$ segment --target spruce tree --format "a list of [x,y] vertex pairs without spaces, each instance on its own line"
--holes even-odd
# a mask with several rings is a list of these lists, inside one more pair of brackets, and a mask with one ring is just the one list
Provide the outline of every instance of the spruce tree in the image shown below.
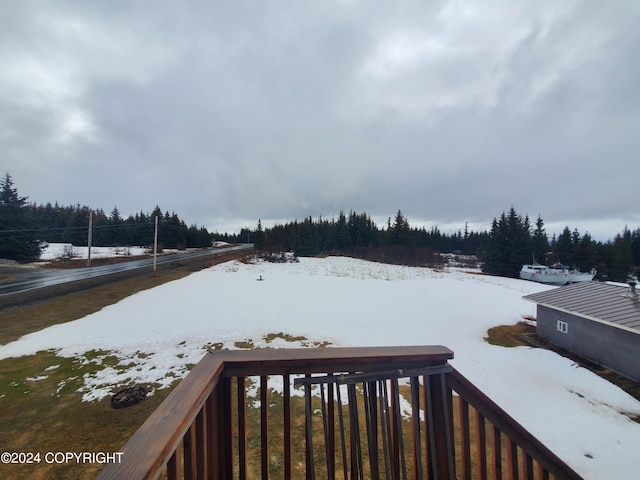
[[408,220],[404,216],[400,210],[398,210],[392,227],[392,244],[399,245],[408,246],[410,242],[410,228]]
[[0,182],[0,257],[21,262],[27,262],[35,260],[39,257],[41,250],[39,241],[36,237],[34,230],[29,228],[26,206],[28,197],[21,197],[13,186],[13,181],[8,172]]
[[261,219],[259,219],[257,228],[254,240],[254,245],[256,249],[256,250],[260,251],[264,250],[265,244],[265,233],[261,224]]
[[533,254],[537,262],[544,264],[546,260],[546,256],[549,250],[549,244],[547,235],[545,231],[543,220],[539,214],[535,224],[535,229],[533,233],[532,239],[533,245]]
[[344,211],[340,211],[338,221],[335,226],[334,233],[335,231],[334,242],[334,248],[338,250],[343,250],[348,248],[352,246],[351,237],[347,223],[347,220]]
[[568,226],[565,226],[561,234],[557,236],[553,251],[553,261],[563,263],[570,264],[573,260],[573,241],[572,234]]
[[490,234],[486,244],[485,257],[483,267],[483,272],[517,278],[522,265],[531,262],[532,245],[530,224],[528,216],[521,217],[512,206],[508,215],[503,212],[498,222],[494,217]]

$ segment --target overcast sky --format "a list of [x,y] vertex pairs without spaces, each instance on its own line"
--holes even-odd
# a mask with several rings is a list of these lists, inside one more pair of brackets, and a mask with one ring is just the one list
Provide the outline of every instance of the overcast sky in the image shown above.
[[320,216],[328,218],[350,210],[368,213],[381,225],[400,208],[413,226],[437,224],[444,231],[465,225],[482,228],[513,205],[519,213],[543,217],[549,234],[560,232],[565,225],[606,241],[627,226],[633,230],[640,225],[640,1],[496,0],[389,2],[385,1],[156,1],[0,1],[0,173],[10,173],[20,193],[36,203],[78,204],[111,211],[115,205],[124,216],[158,206],[210,230],[233,231],[242,227]]

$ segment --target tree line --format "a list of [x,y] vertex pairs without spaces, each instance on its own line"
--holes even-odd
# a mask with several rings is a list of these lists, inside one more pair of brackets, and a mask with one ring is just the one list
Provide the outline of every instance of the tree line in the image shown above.
[[38,258],[42,242],[70,243],[77,246],[87,245],[90,211],[92,215],[92,244],[98,246],[152,246],[155,218],[159,218],[158,239],[161,248],[194,248],[211,246],[213,239],[236,243],[254,243],[257,249],[269,251],[292,251],[299,256],[312,256],[326,254],[348,255],[369,260],[408,265],[427,265],[443,261],[437,253],[454,253],[478,256],[486,273],[517,278],[522,265],[536,261],[543,264],[559,262],[587,271],[596,267],[600,279],[625,281],[629,273],[637,274],[640,263],[640,227],[632,231],[626,228],[608,242],[596,241],[589,234],[567,227],[558,235],[547,236],[541,216],[532,224],[528,216],[520,214],[512,207],[493,220],[489,231],[476,232],[467,227],[451,234],[444,233],[437,228],[412,227],[407,218],[400,210],[380,229],[367,213],[351,211],[330,219],[309,217],[263,229],[260,219],[255,229],[244,228],[237,234],[209,233],[206,228],[195,225],[187,226],[175,212],[163,212],[157,205],[151,213],[140,212],[123,219],[116,206],[108,215],[103,209],[92,210],[86,206],[37,205],[28,203],[27,198],[19,195],[8,173],[0,182],[0,258],[30,261]]
[[640,227],[632,231],[626,227],[611,240],[604,242],[594,240],[588,232],[581,234],[576,227],[571,231],[567,225],[559,235],[554,234],[549,238],[544,227],[544,220],[539,215],[533,226],[528,216],[519,214],[512,206],[508,212],[502,212],[501,217],[493,219],[488,237],[479,253],[483,259],[483,272],[503,276],[518,277],[521,265],[537,262],[546,265],[558,262],[587,272],[596,267],[599,279],[625,282],[629,274],[637,275],[640,267]]
[[262,230],[261,221],[250,236],[258,249],[272,251],[284,250],[292,251],[299,256],[311,256],[325,254],[342,254],[370,260],[412,265],[422,265],[439,262],[436,252],[457,252],[465,254],[475,254],[480,248],[487,236],[486,232],[471,231],[467,228],[452,234],[443,233],[436,226],[430,229],[411,227],[407,219],[399,209],[393,219],[388,217],[386,228],[379,228],[366,212],[358,213],[351,210],[348,215],[341,211],[337,218],[325,219],[308,217],[301,221],[297,220]]
[[88,239],[89,217],[91,211],[92,217],[92,244],[103,246],[147,246],[153,243],[155,224],[155,218],[158,217],[158,243],[165,248],[175,248],[179,249],[211,246],[212,236],[206,228],[195,225],[189,226],[174,212],[163,212],[158,205],[149,214],[142,211],[124,218],[116,206],[108,215],[101,209],[92,210],[87,206],[76,205],[63,207],[48,203],[44,205],[28,205],[25,212],[26,221],[35,228],[36,235],[47,242],[68,243],[78,246],[86,246]]
[[256,230],[243,229],[241,236],[254,242],[258,250],[275,251],[292,251],[299,256],[312,256],[324,254],[347,255],[370,260],[409,265],[424,265],[443,262],[438,253],[454,253],[477,256],[485,273],[518,278],[522,265],[537,262],[548,265],[561,262],[587,272],[596,267],[599,279],[625,281],[629,274],[637,274],[640,263],[640,228],[631,232],[627,227],[612,240],[605,242],[594,240],[589,233],[580,234],[577,229],[570,230],[568,226],[558,235],[548,236],[541,216],[532,225],[527,215],[518,214],[513,207],[492,220],[491,230],[478,232],[465,228],[451,234],[442,233],[436,226],[430,229],[411,227],[407,218],[398,210],[393,220],[389,217],[385,228],[379,228],[368,214],[350,211],[348,215],[341,211],[337,219],[307,218],[263,229],[259,219]]
[[28,202],[28,198],[19,195],[11,177],[7,174],[0,182],[0,258],[22,261],[31,261],[38,258],[42,243],[70,243],[76,246],[87,246],[90,217],[92,222],[92,246],[149,246],[153,245],[156,216],[158,220],[158,247],[176,249],[210,247],[215,234],[209,233],[206,228],[195,225],[188,226],[175,212],[163,212],[158,205],[150,213],[140,212],[124,218],[116,206],[108,215],[103,209],[91,209],[86,205],[62,206],[55,204],[36,205]]

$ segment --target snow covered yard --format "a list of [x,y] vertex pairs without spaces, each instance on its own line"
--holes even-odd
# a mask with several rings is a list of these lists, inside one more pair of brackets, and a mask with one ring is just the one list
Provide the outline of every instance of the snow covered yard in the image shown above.
[[564,358],[548,351],[526,347],[506,348],[489,345],[483,340],[489,327],[519,322],[523,315],[535,314],[535,305],[520,299],[524,295],[551,288],[531,282],[472,274],[454,269],[446,271],[392,266],[339,257],[321,259],[300,259],[300,263],[284,264],[228,262],[132,296],[85,318],[47,328],[0,347],[0,358],[27,355],[43,350],[56,350],[60,356],[73,357],[97,350],[120,360],[84,378],[84,400],[91,401],[111,394],[119,385],[157,383],[162,387],[187,374],[188,366],[197,363],[209,346],[233,348],[243,345],[282,347],[300,347],[327,342],[332,346],[358,346],[442,344],[455,351],[453,365],[551,449],[586,478],[634,478],[640,469],[640,459],[634,454],[640,434],[640,425],[628,417],[640,415],[640,403],[613,385]]

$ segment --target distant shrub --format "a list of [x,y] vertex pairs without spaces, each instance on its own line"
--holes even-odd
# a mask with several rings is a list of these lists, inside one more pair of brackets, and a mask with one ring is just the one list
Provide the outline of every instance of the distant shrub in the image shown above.
[[64,245],[63,248],[62,252],[59,257],[60,258],[78,258],[80,257],[80,253],[78,249],[72,245]]
[[299,258],[292,252],[263,252],[257,257],[261,260],[271,263],[299,263]]

